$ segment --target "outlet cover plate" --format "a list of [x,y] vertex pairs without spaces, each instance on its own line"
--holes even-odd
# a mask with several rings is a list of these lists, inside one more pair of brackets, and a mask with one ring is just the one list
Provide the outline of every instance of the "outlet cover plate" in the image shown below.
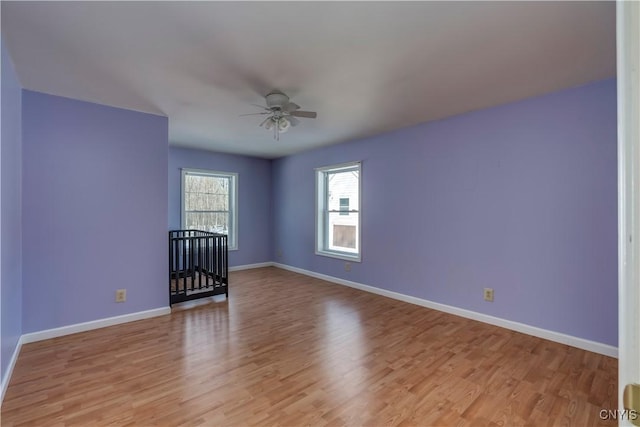
[[117,291],[116,289],[116,294],[115,301],[118,302],[125,302],[126,300],[126,289],[118,289]]

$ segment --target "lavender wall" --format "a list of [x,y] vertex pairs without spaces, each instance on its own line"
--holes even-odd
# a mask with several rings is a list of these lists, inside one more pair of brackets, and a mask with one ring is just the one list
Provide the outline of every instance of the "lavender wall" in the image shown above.
[[271,164],[270,160],[198,150],[170,147],[169,152],[169,229],[177,229],[181,228],[181,168],[191,168],[238,173],[238,250],[230,251],[229,256],[229,266],[234,266],[265,262],[271,261]]
[[22,331],[22,266],[21,241],[21,89],[10,58],[1,40],[1,125],[0,166],[0,248],[1,260],[0,267],[1,329],[0,336],[1,348],[0,359],[1,377],[4,382],[7,368]]
[[[607,344],[617,346],[617,288],[616,87],[613,79],[581,87],[373,137],[280,159],[273,162],[274,261],[397,292]],[[362,159],[362,229],[362,264],[353,264],[351,272],[344,272],[344,261],[314,255],[314,167]],[[495,288],[495,303],[482,301],[483,287]]]
[[[23,329],[25,333],[145,310],[168,306],[166,225],[168,220],[167,207],[168,125],[167,118],[24,90],[23,95]],[[114,303],[115,289],[127,288],[127,303]]]

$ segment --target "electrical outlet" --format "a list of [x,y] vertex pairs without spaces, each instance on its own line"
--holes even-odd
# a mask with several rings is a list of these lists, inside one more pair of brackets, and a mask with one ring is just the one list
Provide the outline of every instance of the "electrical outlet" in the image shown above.
[[344,268],[346,272],[350,272],[351,270],[351,264],[350,262],[346,262]]
[[126,289],[117,289],[116,292],[115,301],[119,303],[121,302],[125,302],[126,300]]
[[281,249],[277,251],[277,254],[278,258],[282,258],[283,254],[283,252]]
[[494,301],[494,292],[493,288],[484,288],[484,300],[492,302]]

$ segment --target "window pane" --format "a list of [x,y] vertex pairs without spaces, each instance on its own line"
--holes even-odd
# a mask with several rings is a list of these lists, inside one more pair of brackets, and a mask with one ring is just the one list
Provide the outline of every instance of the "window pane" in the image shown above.
[[345,216],[340,212],[330,212],[328,215],[328,225],[327,229],[328,235],[328,245],[330,250],[334,250],[353,253],[358,253],[358,219],[359,213],[352,212]]
[[229,230],[228,228],[229,224],[229,213],[193,212],[186,212],[185,223],[186,229],[195,229],[218,233],[228,234]]
[[328,186],[327,191],[328,195],[327,206],[329,211],[337,211],[342,210],[341,207],[345,205],[352,210],[359,210],[358,202],[359,200],[359,171],[343,171],[341,172],[332,172],[328,173]]
[[201,211],[205,210],[210,211],[229,211],[229,178],[210,176],[188,175],[185,178],[185,209],[188,211]]

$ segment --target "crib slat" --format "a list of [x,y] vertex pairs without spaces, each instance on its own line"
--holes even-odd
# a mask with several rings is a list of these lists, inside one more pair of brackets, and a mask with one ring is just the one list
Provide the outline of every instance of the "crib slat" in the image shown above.
[[205,277],[206,281],[206,286],[207,288],[211,286],[210,281],[211,268],[210,263],[210,245],[212,240],[210,237],[206,237],[205,254],[205,266],[207,273]]
[[170,297],[172,294],[172,289],[171,289],[173,265],[173,257],[172,255],[173,253],[171,245],[172,245],[171,232],[169,232],[169,251],[168,249],[169,255],[169,287]]
[[198,236],[197,240],[198,244],[197,248],[198,268],[198,288],[202,290],[202,265],[201,252],[201,248],[202,238]]
[[182,264],[183,286],[183,290],[185,294],[187,291],[187,265],[188,267],[187,258],[187,252],[186,239],[182,239],[181,241],[182,245]]

